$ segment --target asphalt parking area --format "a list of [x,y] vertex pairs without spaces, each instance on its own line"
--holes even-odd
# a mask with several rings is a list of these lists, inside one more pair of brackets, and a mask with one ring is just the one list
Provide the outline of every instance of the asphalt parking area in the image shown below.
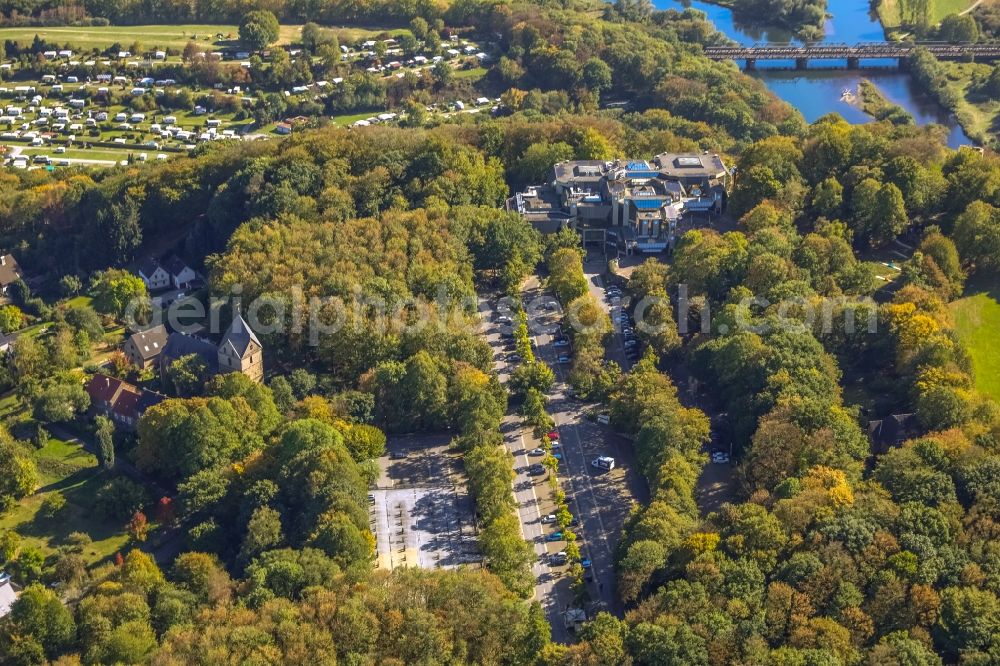
[[369,511],[370,525],[376,539],[377,567],[391,570],[399,567],[452,568],[481,562],[475,525],[474,504],[467,491],[466,480],[459,457],[448,449],[449,436],[391,436],[387,444],[388,455],[379,460],[381,474],[375,488],[369,490]]

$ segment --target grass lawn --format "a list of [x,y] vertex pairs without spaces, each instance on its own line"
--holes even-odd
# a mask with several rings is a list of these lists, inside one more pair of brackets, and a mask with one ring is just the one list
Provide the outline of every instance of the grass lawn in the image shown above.
[[21,402],[13,391],[11,391],[0,397],[0,419],[5,423],[9,423],[24,412],[24,409]]
[[453,73],[456,79],[471,79],[476,80],[483,77],[487,72],[486,68],[478,67],[473,69],[463,70],[458,70]]
[[947,69],[948,85],[958,92],[962,101],[958,109],[957,117],[967,134],[974,139],[987,143],[994,139],[1000,122],[1000,101],[978,91],[972,86],[974,78],[978,77],[984,79],[989,76],[992,70],[992,65],[987,63],[969,63],[942,61],[942,65]]
[[[47,554],[64,543],[71,532],[83,532],[90,536],[92,543],[84,548],[83,555],[89,565],[110,557],[124,547],[129,541],[122,524],[104,522],[96,516],[92,508],[96,492],[108,477],[108,473],[100,468],[95,457],[78,446],[52,437],[45,446],[34,453],[41,478],[41,486],[34,494],[19,501],[14,509],[0,516],[0,530],[13,529],[27,542],[39,547]],[[43,501],[52,494],[61,494],[66,500],[66,505],[57,519],[47,520],[37,515]]]
[[[928,19],[930,24],[937,24],[948,15],[962,12],[972,5],[976,0],[930,0],[928,10]],[[880,20],[885,28],[896,28],[901,25],[900,14],[900,6],[904,7],[902,13],[908,15],[908,9],[914,0],[883,0],[879,6],[878,12]]]
[[334,116],[330,118],[331,122],[336,125],[345,126],[349,125],[358,120],[363,120],[377,115],[384,111],[379,111],[369,111],[358,113]]
[[82,294],[66,300],[63,304],[67,307],[74,307],[89,306],[92,304],[93,298],[88,295]]
[[409,31],[403,28],[386,29],[375,26],[373,27],[357,27],[331,28],[330,30],[337,38],[340,44],[350,45],[362,39],[366,40],[373,39],[379,35],[384,34],[388,34],[396,36]]
[[[11,40],[24,44],[30,44],[36,35],[45,40],[60,46],[67,44],[78,50],[105,49],[118,42],[127,49],[137,40],[145,49],[162,48],[183,49],[187,42],[194,38],[207,50],[214,50],[224,45],[217,42],[217,35],[222,34],[224,39],[235,39],[238,33],[238,27],[233,25],[184,24],[177,25],[114,26],[98,27],[25,27],[0,29],[0,40]],[[279,43],[290,43],[297,40],[301,31],[301,25],[286,25],[281,27]]]
[[995,346],[1000,338],[1000,303],[987,293],[976,293],[957,300],[950,304],[951,314],[959,337],[968,350],[972,359],[977,387],[980,391],[1000,402],[1000,357]]
[[126,150],[96,149],[77,150],[67,149],[64,153],[56,154],[50,146],[45,148],[37,148],[25,149],[20,153],[27,156],[42,155],[48,155],[54,162],[63,159],[72,159],[117,161],[129,158],[129,154],[137,155],[141,152],[153,153],[151,158],[155,158],[156,151],[152,149],[139,150],[134,148]]

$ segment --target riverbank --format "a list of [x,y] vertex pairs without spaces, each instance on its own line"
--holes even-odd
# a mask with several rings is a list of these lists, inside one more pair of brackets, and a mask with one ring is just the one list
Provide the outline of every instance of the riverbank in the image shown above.
[[969,139],[977,144],[995,146],[997,142],[993,135],[995,124],[1000,118],[1000,102],[985,90],[985,84],[993,69],[990,65],[941,61],[925,51],[910,57],[909,69],[916,85],[924,92],[950,111]]
[[996,129],[1000,124],[1000,96],[990,93],[986,84],[993,70],[993,65],[977,63],[942,62],[941,64],[946,76],[947,86],[954,90],[957,97],[955,113],[956,117],[968,136],[980,144],[995,148],[999,145],[995,135]]
[[[913,17],[906,15],[912,2],[904,0],[882,0],[876,3],[876,12],[880,22],[888,34],[901,29],[905,24],[914,22]],[[949,15],[964,13],[977,4],[977,0],[933,0],[927,3],[927,25],[936,25]]]
[[915,119],[903,107],[888,100],[871,81],[864,79],[859,82],[858,93],[862,110],[867,114],[880,121],[886,120],[898,125],[915,124]]
[[827,0],[804,0],[799,3],[791,3],[786,0],[706,0],[711,4],[730,10],[737,21],[747,26],[768,32],[784,32],[804,41],[821,41],[825,35],[825,24],[829,16],[827,12]]
[[[771,92],[797,109],[808,123],[814,122],[829,113],[836,112],[851,124],[863,124],[872,121],[872,116],[863,111],[860,104],[843,99],[843,90],[857,91],[862,79],[869,79],[890,103],[900,106],[913,117],[918,125],[935,123],[947,128],[946,142],[952,149],[971,142],[949,109],[944,107],[917,85],[910,73],[890,68],[896,63],[886,60],[884,70],[823,70],[817,69],[793,70],[794,63],[757,63],[757,70],[751,75],[763,82]],[[790,33],[778,29],[766,30],[743,23],[734,14],[731,5],[745,0],[716,0],[711,3],[704,0],[652,0],[656,8],[682,11],[689,7],[703,12],[718,30],[737,44],[748,46],[765,42],[786,42],[796,39]],[[827,0],[831,18],[826,20],[824,40],[838,43],[853,44],[884,41],[885,33],[868,0]]]

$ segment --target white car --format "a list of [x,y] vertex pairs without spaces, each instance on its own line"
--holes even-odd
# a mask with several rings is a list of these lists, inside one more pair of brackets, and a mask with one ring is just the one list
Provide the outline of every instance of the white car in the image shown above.
[[615,460],[613,457],[605,456],[599,456],[592,461],[592,466],[598,469],[611,471],[615,465]]
[[542,523],[547,524],[556,523],[556,516],[553,514],[549,514],[542,517],[541,520]]
[[535,448],[530,451],[529,450],[529,455],[534,456],[541,456],[545,455],[545,450],[541,448]]
[[558,357],[557,362],[560,364],[567,364],[571,363],[571,359],[568,355],[564,354],[563,354]]

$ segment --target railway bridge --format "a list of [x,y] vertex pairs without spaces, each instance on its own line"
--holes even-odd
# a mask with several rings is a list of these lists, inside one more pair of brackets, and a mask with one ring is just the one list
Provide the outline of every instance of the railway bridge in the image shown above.
[[865,67],[864,61],[896,59],[900,68],[906,68],[911,54],[919,47],[944,60],[964,60],[987,61],[1000,60],[1000,43],[910,43],[871,42],[867,43],[847,44],[818,43],[814,44],[773,43],[744,46],[705,46],[705,54],[709,59],[743,61],[747,70],[754,70],[759,60],[783,60],[794,61],[796,69],[806,69],[811,60],[844,61],[848,69],[859,69]]

